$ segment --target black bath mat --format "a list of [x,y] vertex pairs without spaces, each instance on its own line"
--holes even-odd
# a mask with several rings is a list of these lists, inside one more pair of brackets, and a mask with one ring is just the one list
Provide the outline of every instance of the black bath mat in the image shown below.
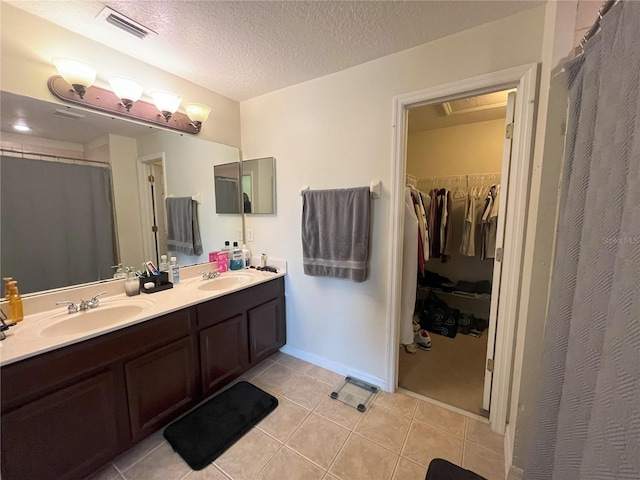
[[425,480],[486,480],[485,478],[480,476],[469,470],[464,469],[446,460],[437,458],[432,460],[429,465]]
[[205,468],[273,410],[277,407],[278,402],[276,398],[247,382],[241,381],[235,385],[190,412],[167,427],[164,432],[164,436],[174,449],[194,471]]

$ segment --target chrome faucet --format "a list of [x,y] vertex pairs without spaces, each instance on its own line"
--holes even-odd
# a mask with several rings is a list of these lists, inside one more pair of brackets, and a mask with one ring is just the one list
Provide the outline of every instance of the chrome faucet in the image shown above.
[[207,280],[216,278],[220,276],[220,274],[217,269],[213,271],[207,272],[199,272],[197,273],[202,275],[202,280]]
[[95,295],[89,300],[81,299],[79,304],[69,301],[65,301],[57,302],[56,305],[68,305],[68,313],[70,314],[75,313],[79,311],[85,311],[89,309],[96,308],[99,306],[99,302],[98,297],[107,294],[106,290],[105,292],[101,292]]

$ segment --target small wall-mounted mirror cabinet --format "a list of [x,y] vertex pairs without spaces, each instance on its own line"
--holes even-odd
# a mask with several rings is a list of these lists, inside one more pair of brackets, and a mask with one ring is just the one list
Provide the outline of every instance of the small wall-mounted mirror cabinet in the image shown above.
[[274,214],[276,210],[275,193],[275,157],[262,158],[246,160],[242,161],[242,181],[243,203],[243,210],[245,214]]
[[241,205],[240,163],[234,162],[214,166],[214,176],[215,186],[214,184],[216,207],[216,213],[221,214],[242,214]]

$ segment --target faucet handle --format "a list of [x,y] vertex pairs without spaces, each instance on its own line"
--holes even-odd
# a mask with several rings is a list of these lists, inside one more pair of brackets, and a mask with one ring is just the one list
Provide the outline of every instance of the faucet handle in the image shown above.
[[98,297],[101,296],[105,295],[108,293],[106,290],[95,295],[87,302],[89,308],[95,308],[99,306],[99,302]]
[[78,309],[78,305],[73,302],[69,301],[62,301],[60,302],[56,302],[56,305],[68,305],[68,309],[67,309],[69,314],[73,313],[77,313]]

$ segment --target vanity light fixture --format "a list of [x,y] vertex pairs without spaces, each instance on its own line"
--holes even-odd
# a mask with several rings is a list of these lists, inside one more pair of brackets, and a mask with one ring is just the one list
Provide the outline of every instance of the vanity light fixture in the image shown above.
[[150,94],[156,107],[161,113],[166,122],[169,122],[170,118],[178,109],[182,100],[181,97],[172,93],[164,91],[152,91]]
[[196,103],[190,103],[185,105],[185,108],[187,115],[192,122],[192,124],[199,132],[202,125],[207,119],[211,110],[211,108],[205,105]]
[[71,63],[88,66],[82,62],[76,61],[66,62],[70,59],[55,59],[54,61],[62,76],[54,75],[48,79],[48,87],[51,93],[61,100],[70,103],[86,108],[129,119],[185,133],[198,134],[204,121],[208,118],[210,108],[201,104],[189,104],[185,106],[186,114],[177,111],[182,101],[181,97],[170,92],[158,91],[151,92],[153,103],[146,101],[140,100],[143,92],[143,87],[133,80],[123,77],[117,77],[110,80],[111,90],[92,85],[96,75],[95,70],[77,69],[81,73],[71,74],[64,69]]
[[22,132],[26,132],[30,131],[30,129],[27,125],[23,124],[14,124],[13,127],[16,131]]
[[134,103],[138,101],[141,97],[143,92],[143,87],[133,80],[123,77],[115,77],[109,80],[110,85],[113,92],[120,99],[122,104],[129,113]]
[[53,61],[58,71],[67,83],[71,85],[74,90],[82,100],[87,90],[95,81],[97,71],[92,67],[84,62],[70,58],[57,57],[53,59]]

